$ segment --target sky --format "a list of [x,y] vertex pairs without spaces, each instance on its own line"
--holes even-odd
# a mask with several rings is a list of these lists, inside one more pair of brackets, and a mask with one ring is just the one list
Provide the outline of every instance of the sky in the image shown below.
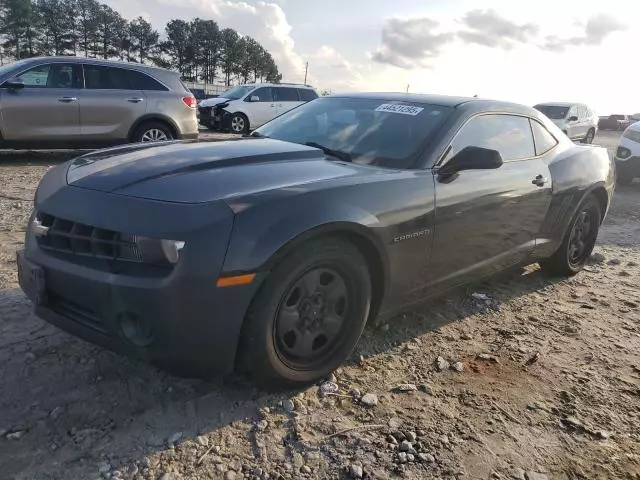
[[588,103],[599,115],[640,112],[640,63],[637,59],[640,42],[640,2],[628,0],[482,0],[241,0],[105,0],[128,19],[143,16],[162,32],[168,19],[197,17],[216,20],[222,28],[230,27],[259,41],[273,54],[286,82],[303,82],[306,61],[309,65],[308,83],[335,93],[354,91],[404,91],[493,98],[531,105],[542,102],[567,101]]

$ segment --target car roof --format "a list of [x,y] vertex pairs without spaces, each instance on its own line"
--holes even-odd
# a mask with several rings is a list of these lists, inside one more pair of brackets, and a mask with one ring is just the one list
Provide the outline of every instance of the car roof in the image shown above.
[[544,103],[539,103],[535,105],[538,106],[555,106],[562,107],[581,106],[586,106],[586,105],[582,103],[570,102],[542,102]]
[[177,75],[177,73],[167,69],[155,66],[131,62],[103,59],[85,57],[71,56],[43,56],[41,57],[33,57],[29,59],[30,62],[37,63],[44,61],[55,62],[60,62],[79,63],[112,66],[117,66],[143,70],[154,70]]
[[287,87],[294,88],[309,89],[314,90],[314,87],[310,85],[290,83],[248,83],[244,84],[240,84],[235,86],[240,86],[263,87]]
[[382,101],[396,101],[418,103],[456,108],[463,108],[474,111],[500,111],[530,115],[536,115],[538,112],[527,106],[511,102],[473,97],[454,96],[431,94],[386,93],[384,92],[370,92],[366,93],[335,94],[330,96],[336,98],[359,98],[374,99]]

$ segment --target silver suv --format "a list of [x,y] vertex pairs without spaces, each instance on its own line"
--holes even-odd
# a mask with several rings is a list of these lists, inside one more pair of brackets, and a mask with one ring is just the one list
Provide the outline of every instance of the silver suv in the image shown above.
[[198,128],[195,98],[181,81],[178,74],[165,69],[129,63],[74,57],[42,57],[22,60],[0,67],[0,145],[20,147],[25,146],[68,147],[82,145],[106,145],[131,142],[197,138]]

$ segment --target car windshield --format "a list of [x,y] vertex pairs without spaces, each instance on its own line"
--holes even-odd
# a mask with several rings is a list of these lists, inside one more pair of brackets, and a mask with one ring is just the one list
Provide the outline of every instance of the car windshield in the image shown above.
[[24,59],[26,60],[21,60],[10,63],[6,65],[0,66],[0,76],[4,76],[4,75],[13,71],[20,68],[22,66],[29,63],[29,59]]
[[542,113],[551,119],[557,119],[555,120],[563,119],[566,117],[570,107],[565,106],[545,105],[538,105],[534,107],[534,108]]
[[327,155],[342,160],[348,159],[355,163],[374,165],[390,168],[410,168],[421,148],[448,116],[453,108],[412,102],[403,102],[364,98],[322,97],[305,104],[280,116],[256,130],[253,135],[266,137],[295,143],[311,145],[324,150]]
[[239,85],[228,90],[220,94],[220,97],[225,98],[232,100],[236,100],[241,98],[251,91],[255,89],[255,86],[243,85]]

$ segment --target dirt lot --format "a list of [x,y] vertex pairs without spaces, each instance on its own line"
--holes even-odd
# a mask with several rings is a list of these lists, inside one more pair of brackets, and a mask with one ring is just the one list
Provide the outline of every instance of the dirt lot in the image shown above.
[[[323,397],[318,387],[281,396],[264,394],[239,378],[205,382],[181,380],[100,349],[61,332],[34,317],[16,282],[14,251],[20,247],[34,189],[52,158],[45,155],[34,161],[0,159],[0,479],[162,479],[317,478],[574,479],[613,478],[640,479],[640,184],[618,189],[613,206],[600,235],[596,256],[587,270],[571,280],[551,280],[532,267],[450,295],[377,329],[368,328],[351,361],[321,388],[332,394]],[[611,133],[596,140],[613,149],[618,139]]]

